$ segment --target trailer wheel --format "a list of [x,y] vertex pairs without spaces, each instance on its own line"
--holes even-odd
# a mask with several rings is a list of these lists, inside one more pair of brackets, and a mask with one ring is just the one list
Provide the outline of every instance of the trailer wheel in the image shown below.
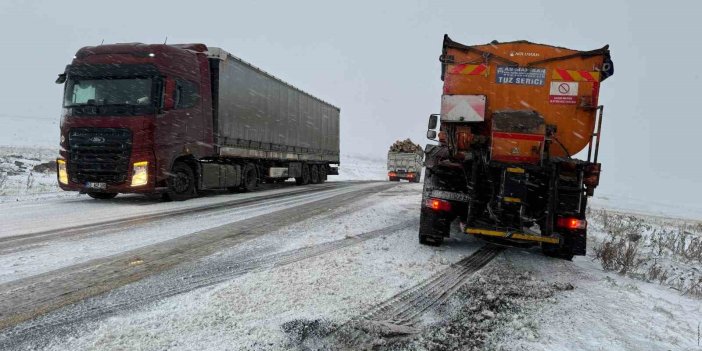
[[117,193],[110,193],[92,192],[88,192],[87,195],[94,199],[106,200],[109,199],[115,198],[117,195]]
[[164,195],[167,200],[180,201],[186,200],[197,195],[195,184],[195,176],[192,168],[187,164],[178,160],[172,168],[171,173],[167,181],[168,186],[168,190]]
[[320,176],[320,183],[324,183],[327,179],[327,166],[325,165],[321,165],[319,166]]
[[319,167],[316,165],[311,165],[310,168],[310,181],[312,184],[316,184],[320,183],[320,178]]
[[255,165],[250,163],[247,163],[244,169],[242,184],[242,190],[247,192],[255,190],[258,183],[258,177]]
[[310,172],[309,165],[303,163],[302,168],[302,173],[301,177],[296,177],[296,184],[299,185],[305,185],[309,184],[310,180]]

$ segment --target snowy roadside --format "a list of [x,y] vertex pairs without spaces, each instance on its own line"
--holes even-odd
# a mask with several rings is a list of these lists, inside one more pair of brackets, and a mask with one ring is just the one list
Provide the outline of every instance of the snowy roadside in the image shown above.
[[55,165],[55,160],[58,153],[55,149],[43,148],[0,146],[0,203],[22,201],[33,199],[44,199],[65,196],[70,193],[61,193],[56,180]]
[[601,268],[644,281],[663,285],[672,289],[681,295],[702,299],[702,222],[689,220],[622,213],[602,209],[589,211],[590,224],[588,236],[589,257],[597,261]]
[[387,159],[371,156],[341,153],[339,171],[339,176],[329,176],[329,181],[342,181],[365,180],[387,180]]

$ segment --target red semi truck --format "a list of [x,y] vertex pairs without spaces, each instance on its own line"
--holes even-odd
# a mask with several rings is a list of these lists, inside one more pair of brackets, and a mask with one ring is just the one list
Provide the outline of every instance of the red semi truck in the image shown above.
[[59,157],[57,169],[59,185],[63,190],[84,192],[94,198],[109,199],[120,193],[162,194],[173,201],[195,197],[200,189],[252,190],[261,182],[279,182],[293,177],[299,185],[324,182],[328,175],[338,174],[339,154],[339,108],[306,93],[222,50],[202,44],[156,45],[129,43],[81,48],[56,82],[65,86]]

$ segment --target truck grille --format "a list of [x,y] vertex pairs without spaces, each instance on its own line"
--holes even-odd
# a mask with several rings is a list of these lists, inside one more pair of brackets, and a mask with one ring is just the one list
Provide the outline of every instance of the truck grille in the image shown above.
[[126,181],[132,146],[132,135],[128,129],[118,128],[72,128],[69,132],[69,153],[68,172],[72,182],[79,183],[91,182],[120,183]]

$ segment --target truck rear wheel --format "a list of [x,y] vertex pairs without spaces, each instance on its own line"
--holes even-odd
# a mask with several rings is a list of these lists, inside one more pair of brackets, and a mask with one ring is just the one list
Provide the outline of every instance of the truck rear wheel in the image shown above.
[[255,190],[258,183],[258,176],[255,164],[247,163],[244,169],[243,175],[242,186],[241,185],[242,190],[247,192]]
[[302,173],[300,177],[296,177],[296,184],[299,185],[305,185],[309,184],[310,180],[310,172],[309,165],[303,163],[302,168]]
[[195,185],[196,183],[193,169],[187,164],[178,160],[172,168],[171,173],[167,181],[168,185],[168,190],[164,195],[167,200],[182,201],[197,196],[197,191]]
[[87,195],[94,199],[98,199],[102,200],[111,199],[117,196],[117,193],[110,193],[92,192],[88,192]]
[[310,168],[310,181],[312,184],[316,184],[320,183],[320,176],[319,169],[317,165],[311,165]]
[[320,183],[324,183],[327,179],[327,166],[325,165],[321,165],[319,166],[320,176]]

